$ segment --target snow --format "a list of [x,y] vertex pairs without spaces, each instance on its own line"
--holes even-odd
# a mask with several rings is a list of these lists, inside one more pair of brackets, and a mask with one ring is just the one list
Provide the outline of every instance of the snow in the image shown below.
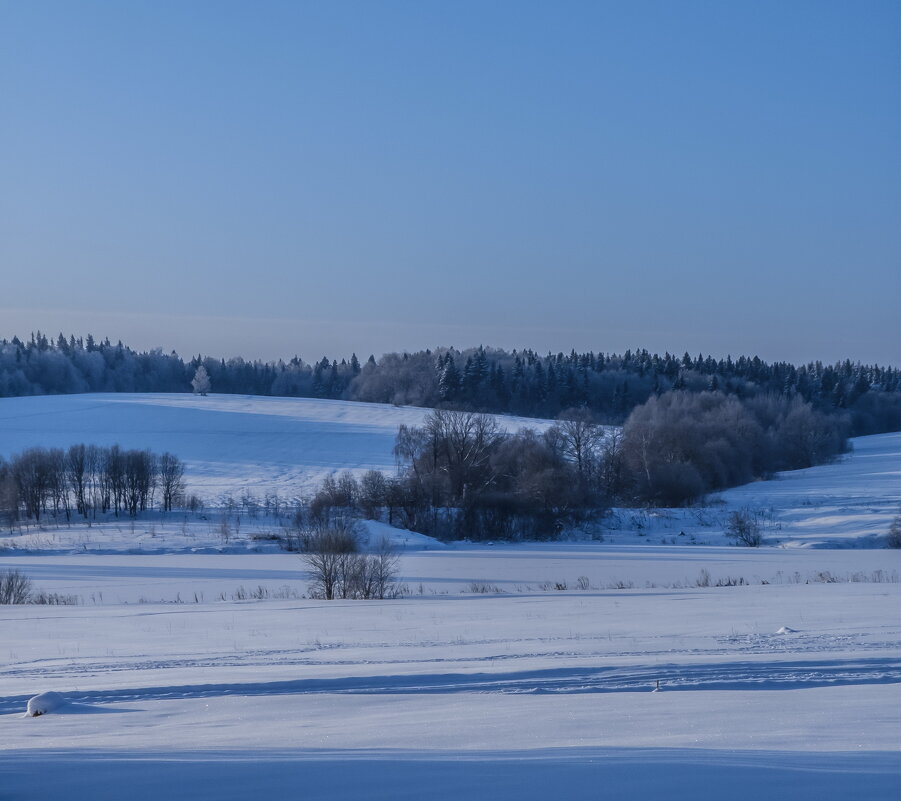
[[[738,800],[765,793],[803,798],[842,797],[853,787],[864,798],[893,798],[901,772],[896,720],[901,693],[901,583],[794,583],[711,588],[540,591],[477,595],[464,592],[466,577],[481,570],[498,582],[509,582],[523,552],[516,546],[495,546],[487,569],[483,552],[416,552],[402,557],[405,578],[427,580],[426,570],[451,557],[458,594],[425,593],[393,602],[326,602],[303,599],[175,604],[100,603],[59,607],[3,607],[4,662],[0,670],[0,778],[13,798],[112,798],[126,782],[131,797],[256,797],[255,783],[269,791],[293,792],[297,781],[308,798],[460,798],[538,798],[584,794],[599,785],[621,797],[713,798],[712,781]],[[261,572],[245,556],[173,555],[169,566],[200,577],[231,560],[236,580],[257,581]],[[65,695],[69,712],[26,726],[20,713],[37,683]],[[96,556],[97,570],[130,577],[122,557]],[[600,547],[592,562],[580,555],[578,569],[596,575],[608,550]],[[298,557],[261,555],[269,570],[288,569]],[[819,557],[827,551],[772,551],[773,557]],[[633,580],[641,580],[640,562],[626,553]],[[790,637],[774,634],[786,620],[800,630]],[[67,780],[75,763],[82,765],[74,785]],[[859,559],[875,558],[877,551],[859,551]],[[562,546],[560,563],[573,554]],[[57,785],[45,776],[68,777]]]
[[[447,544],[371,521],[362,527],[367,548],[387,537],[399,550],[400,580],[409,590],[402,600],[329,602],[310,599],[304,562],[266,539],[278,522],[247,516],[224,542],[217,511],[91,525],[48,526],[0,540],[0,569],[20,569],[41,589],[77,600],[76,606],[0,606],[0,796],[20,801],[70,799],[245,799],[249,798],[499,800],[587,797],[678,799],[840,798],[897,799],[901,772],[898,711],[901,695],[901,552],[874,547],[901,499],[899,434],[856,440],[853,454],[839,462],[722,493],[721,503],[699,510],[619,511],[603,542]],[[395,425],[419,421],[426,411],[317,401],[179,396],[76,396],[0,400],[0,453],[80,441],[169,450],[187,459],[191,484],[211,493],[277,489],[286,497],[333,469],[391,469]],[[732,509],[762,509],[767,548],[749,549],[725,546],[722,520]],[[22,714],[55,696],[66,704],[36,720]]]
[[66,702],[62,695],[56,692],[48,691],[34,696],[28,700],[26,708],[26,717],[38,717],[55,711],[64,706]]
[[412,531],[391,526],[383,522],[371,520],[364,520],[357,523],[360,531],[360,545],[363,550],[373,551],[378,549],[382,543],[386,543],[394,549],[403,552],[414,550],[442,550],[448,547],[434,538]]

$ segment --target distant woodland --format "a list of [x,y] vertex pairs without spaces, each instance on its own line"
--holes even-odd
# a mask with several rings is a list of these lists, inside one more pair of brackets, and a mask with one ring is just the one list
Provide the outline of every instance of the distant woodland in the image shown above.
[[[848,451],[848,436],[901,430],[901,370],[853,363],[792,365],[745,357],[720,359],[627,351],[623,354],[577,353],[539,355],[532,350],[442,349],[358,359],[274,362],[179,357],[159,351],[137,352],[120,343],[59,336],[54,342],[38,332],[27,341],[0,341],[0,396],[93,392],[211,392],[339,399],[433,407],[423,428],[400,428],[395,451],[400,469],[392,478],[374,470],[359,480],[349,473],[327,479],[309,502],[309,522],[325,526],[346,515],[377,517],[444,538],[471,537],[479,539],[553,537],[563,530],[597,518],[610,506],[674,506],[694,503],[711,492],[789,470],[825,463]],[[163,509],[182,497],[180,461],[175,456],[74,446],[68,452],[33,449],[0,463],[0,492],[15,517],[39,519],[41,513],[141,512],[175,465],[176,488],[161,491]],[[557,419],[550,431],[504,432],[487,412]],[[622,429],[605,430],[602,424],[622,424]]]
[[39,332],[26,339],[0,340],[0,397],[91,392],[189,392],[198,366],[204,365],[215,393],[328,398],[552,418],[569,409],[588,409],[597,423],[622,424],[636,408],[673,391],[721,393],[742,401],[773,396],[805,403],[817,412],[842,418],[851,436],[901,430],[901,369],[845,361],[835,364],[812,363],[797,366],[784,362],[767,363],[754,356],[719,359],[701,355],[650,354],[646,349],[616,354],[574,352],[541,355],[531,350],[502,350],[482,347],[460,351],[449,348],[371,357],[361,363],[355,355],[339,361],[325,357],[310,364],[296,356],[288,361],[266,362],[236,358],[222,360],[199,356],[187,360],[159,349],[139,353],[120,342],[59,336],[54,340]]

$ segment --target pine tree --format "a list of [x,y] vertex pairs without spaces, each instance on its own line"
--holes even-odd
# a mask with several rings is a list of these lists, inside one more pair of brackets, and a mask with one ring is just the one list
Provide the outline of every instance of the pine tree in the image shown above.
[[442,401],[449,402],[455,400],[459,393],[460,389],[460,374],[456,367],[453,357],[448,354],[444,362],[444,366],[439,378],[439,394]]

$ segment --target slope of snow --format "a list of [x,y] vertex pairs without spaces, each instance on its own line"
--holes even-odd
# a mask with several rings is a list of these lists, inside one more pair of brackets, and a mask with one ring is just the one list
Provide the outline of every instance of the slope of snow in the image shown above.
[[[189,489],[212,502],[225,492],[238,493],[246,489],[259,495],[275,491],[285,499],[309,490],[330,473],[347,469],[359,474],[370,468],[392,472],[396,466],[392,450],[399,425],[421,425],[430,409],[328,400],[225,395],[195,396],[188,394],[82,394],[0,399],[0,455],[8,456],[33,446],[64,447],[79,443],[170,451],[186,462]],[[542,429],[552,424],[548,421],[498,416],[501,427],[510,430],[526,426]]]
[[901,504],[901,432],[856,438],[852,440],[853,451],[836,463],[779,474],[772,481],[758,482],[723,492],[720,497],[731,507],[772,510],[773,520],[778,527],[778,538],[805,545],[820,545],[853,540],[880,545],[892,519],[899,511]]

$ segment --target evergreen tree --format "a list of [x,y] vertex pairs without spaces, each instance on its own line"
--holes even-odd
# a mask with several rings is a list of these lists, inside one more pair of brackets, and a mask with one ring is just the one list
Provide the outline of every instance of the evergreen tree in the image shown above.
[[194,394],[197,395],[206,396],[211,390],[211,382],[207,371],[202,363],[196,369],[194,377],[191,382]]
[[444,402],[452,402],[458,397],[460,390],[460,375],[456,367],[455,362],[452,356],[448,354],[444,361],[444,365],[439,378],[439,397]]

